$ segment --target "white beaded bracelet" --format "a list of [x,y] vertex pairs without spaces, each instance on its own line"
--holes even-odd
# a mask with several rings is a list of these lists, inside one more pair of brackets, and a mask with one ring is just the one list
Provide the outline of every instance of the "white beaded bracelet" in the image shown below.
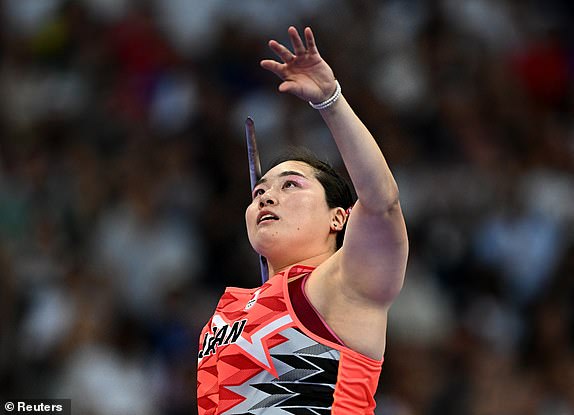
[[341,94],[341,87],[338,81],[334,81],[336,82],[336,89],[333,95],[325,101],[315,104],[313,102],[309,101],[309,105],[313,108],[317,110],[322,110],[327,108],[331,106],[340,98]]

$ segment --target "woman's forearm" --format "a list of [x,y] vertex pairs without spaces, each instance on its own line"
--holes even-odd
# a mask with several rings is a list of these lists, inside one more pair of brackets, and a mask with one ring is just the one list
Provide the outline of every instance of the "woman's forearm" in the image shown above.
[[370,132],[354,112],[343,95],[331,106],[319,112],[327,125],[336,143],[359,198],[362,206],[370,211],[387,211],[398,203],[398,188],[381,150]]

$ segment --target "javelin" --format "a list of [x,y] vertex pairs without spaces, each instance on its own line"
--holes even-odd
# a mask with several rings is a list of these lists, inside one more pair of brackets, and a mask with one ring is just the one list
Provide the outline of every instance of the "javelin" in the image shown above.
[[[246,137],[248,157],[251,190],[253,190],[261,176],[261,167],[259,154],[255,134],[254,120],[250,117],[247,117],[245,124]],[[259,256],[262,282],[265,283],[268,279],[268,268],[266,259],[262,256]]]

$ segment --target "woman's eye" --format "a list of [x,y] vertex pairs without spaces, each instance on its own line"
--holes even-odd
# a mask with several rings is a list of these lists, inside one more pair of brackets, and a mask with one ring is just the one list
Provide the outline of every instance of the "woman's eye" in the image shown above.
[[297,183],[293,181],[286,181],[283,186],[284,188],[297,187]]
[[263,189],[259,188],[260,189],[256,189],[253,193],[253,198],[257,198],[255,197],[262,195],[264,193]]

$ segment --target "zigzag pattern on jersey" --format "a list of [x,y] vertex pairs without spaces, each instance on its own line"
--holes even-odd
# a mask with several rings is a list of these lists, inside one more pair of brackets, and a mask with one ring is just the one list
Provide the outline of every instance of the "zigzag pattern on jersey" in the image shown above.
[[[204,342],[224,325],[232,326],[234,322],[247,319],[244,329],[236,341],[221,345],[213,343],[213,350],[203,344],[205,354],[201,355],[198,368],[198,405],[201,414],[278,414],[329,414],[337,377],[340,352],[315,341],[295,328],[295,324],[288,312],[280,278],[276,276],[258,289],[228,289],[220,299],[214,315],[204,329],[201,336]],[[291,270],[290,275],[299,275],[313,269],[308,267],[298,267]]]
[[[209,408],[218,407],[221,414],[246,399],[221,386],[234,385],[241,385],[265,369],[256,359],[235,345],[231,345],[216,351],[217,355],[205,356],[200,363],[201,376],[198,376],[198,408]],[[260,327],[276,319],[281,312],[286,313],[281,291],[275,293],[276,288],[268,282],[259,289],[260,294],[265,293],[266,297],[256,302],[249,311],[249,318],[242,335],[245,340],[251,342],[253,336]],[[247,303],[256,293],[258,289],[232,289],[224,293],[219,302],[216,309],[216,315],[209,321],[204,330],[212,332],[215,316],[219,315],[225,322],[230,323],[245,318],[247,314],[245,308]],[[267,348],[272,347],[287,340],[280,335],[276,334],[264,340]]]
[[280,333],[287,341],[276,346],[271,349],[271,356],[278,372],[279,376],[275,378],[265,371],[250,379],[249,385],[242,385],[227,388],[232,391],[245,397],[245,401],[235,406],[224,414],[232,415],[288,414],[315,415],[330,414],[333,401],[333,395],[338,372],[339,358],[339,351],[316,342],[295,328],[287,328]]
[[[266,370],[266,366],[249,353],[235,344],[231,344],[222,348],[216,347],[216,352],[201,359],[198,368],[198,406],[200,411],[218,407],[218,413],[222,413],[244,401],[245,397],[229,390],[226,386],[240,385],[245,383],[258,374]],[[201,335],[202,340],[206,332],[213,334],[213,326],[217,324],[216,317],[229,324],[249,316],[241,337],[251,344],[253,337],[261,328],[275,321],[283,315],[288,315],[281,288],[281,284],[272,284],[270,279],[258,289],[246,289],[232,288],[227,290],[220,299],[213,317],[206,325]],[[288,340],[278,334],[274,334],[263,339],[263,345],[266,350]],[[256,296],[261,297],[246,311],[246,304]]]

